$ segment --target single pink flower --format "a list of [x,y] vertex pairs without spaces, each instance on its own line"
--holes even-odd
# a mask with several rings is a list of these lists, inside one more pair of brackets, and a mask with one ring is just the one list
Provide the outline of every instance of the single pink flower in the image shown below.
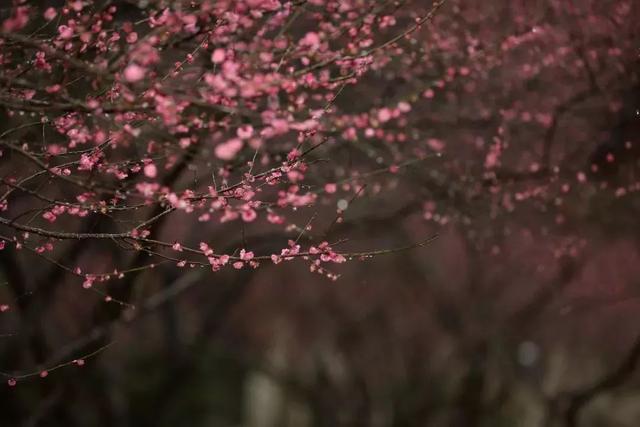
[[146,70],[142,67],[136,64],[130,64],[125,68],[124,73],[124,77],[126,81],[131,82],[136,82],[141,80],[144,78]]
[[383,108],[378,111],[378,120],[383,123],[384,123],[388,121],[392,118],[392,114],[390,109],[387,108]]
[[157,176],[157,167],[152,163],[150,163],[144,166],[144,173],[146,177],[153,179]]
[[307,47],[311,49],[312,50],[317,50],[320,46],[321,41],[319,36],[317,33],[313,32],[308,32],[300,41],[300,46]]
[[220,48],[214,50],[211,57],[211,61],[216,64],[219,64],[225,61],[226,57],[226,54],[224,49]]
[[64,40],[67,40],[72,38],[74,33],[74,29],[65,25],[60,25],[62,26],[58,27],[59,37]]
[[51,7],[49,7],[44,13],[44,17],[47,21],[51,21],[52,20],[57,16],[57,12],[55,8]]
[[243,144],[242,140],[237,138],[233,138],[224,143],[220,144],[215,147],[215,155],[220,159],[228,161],[233,159],[242,148]]

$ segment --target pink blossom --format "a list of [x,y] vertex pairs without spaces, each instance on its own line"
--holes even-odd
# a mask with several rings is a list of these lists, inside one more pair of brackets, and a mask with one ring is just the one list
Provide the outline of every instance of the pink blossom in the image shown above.
[[44,13],[44,17],[47,21],[51,21],[52,20],[57,16],[57,12],[55,8],[51,7],[49,7]]
[[283,224],[285,220],[285,218],[272,212],[269,212],[268,216],[267,214],[267,221],[273,224]]
[[146,177],[153,179],[157,176],[157,167],[152,163],[150,163],[144,166],[144,173]]
[[92,170],[96,163],[96,159],[91,156],[87,154],[84,154],[80,156],[80,166],[78,166],[79,171],[80,170]]
[[216,156],[221,159],[227,161],[232,160],[242,148],[243,144],[242,140],[238,138],[233,138],[224,143],[220,144],[216,146],[214,151]]
[[236,133],[239,138],[245,140],[250,138],[253,136],[254,130],[252,126],[250,125],[243,125],[238,128]]
[[46,92],[50,94],[56,93],[60,91],[62,87],[58,84],[54,84],[56,85],[47,86],[45,89]]
[[490,149],[485,158],[485,168],[490,169],[494,168],[498,166],[500,162],[502,148],[500,143],[496,143],[491,146]]
[[277,10],[281,8],[281,3],[277,0],[245,0],[248,6],[253,9],[262,9],[268,11],[273,11]]
[[2,24],[2,30],[6,32],[12,32],[17,31],[25,27],[27,23],[29,18],[28,13],[30,8],[26,6],[20,6],[15,8],[11,17],[5,20]]
[[386,108],[383,108],[378,111],[378,120],[383,123],[387,122],[388,121],[392,118],[392,113],[390,109]]
[[158,183],[153,183],[144,182],[136,184],[136,190],[143,195],[143,196],[148,198],[153,196],[154,194],[159,188],[160,187]]
[[408,102],[402,101],[398,103],[398,110],[404,113],[411,111],[411,106]]
[[485,159],[485,168],[490,169],[495,167],[498,163],[498,156],[496,152],[490,151],[487,155]]
[[299,42],[300,46],[307,47],[311,49],[312,50],[317,50],[320,46],[321,41],[319,36],[317,33],[313,32],[308,32]]
[[144,78],[146,71],[144,68],[134,63],[132,63],[125,68],[124,73],[124,77],[126,81],[131,82],[136,82],[141,80]]
[[586,182],[586,174],[583,172],[578,172],[577,174],[577,178],[578,182],[582,183]]
[[47,211],[41,216],[45,219],[51,223],[55,222],[57,218],[56,215],[49,211]]
[[74,32],[73,28],[70,27],[65,25],[62,25],[58,27],[59,37],[64,40],[72,39]]
[[205,255],[206,256],[210,256],[214,254],[214,253],[213,249],[210,248],[208,244],[204,242],[200,242],[199,248]]
[[251,222],[255,220],[257,216],[257,214],[255,210],[251,209],[247,209],[242,211],[241,216],[243,221],[247,222]]
[[442,152],[445,146],[444,142],[438,139],[434,138],[429,138],[427,141],[427,145],[433,150],[439,153]]
[[211,56],[211,61],[216,64],[219,64],[225,61],[226,57],[226,53],[224,49],[220,48],[216,48],[218,49],[215,49]]
[[132,32],[128,34],[126,38],[127,43],[131,44],[135,43],[138,39],[138,35],[136,32]]
[[284,119],[276,119],[271,122],[271,126],[273,127],[277,134],[280,134],[288,132],[290,127],[288,121]]
[[82,286],[84,289],[88,289],[92,287],[94,282],[96,279],[96,277],[91,275],[86,275],[83,283]]
[[334,183],[328,183],[324,186],[325,192],[331,194],[335,193],[337,189],[337,185]]
[[[173,98],[169,96],[165,96],[158,94],[154,98],[156,102],[156,111],[161,115],[163,120],[166,125],[172,126],[177,124],[179,120],[178,114],[182,109],[182,107],[178,106]],[[181,138],[180,143],[182,144],[184,139],[190,143],[190,141],[188,138]]]

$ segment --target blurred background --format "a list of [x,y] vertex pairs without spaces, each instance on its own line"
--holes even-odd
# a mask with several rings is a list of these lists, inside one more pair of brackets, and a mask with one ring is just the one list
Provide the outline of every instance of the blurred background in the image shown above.
[[[315,155],[317,172],[307,178],[310,186],[337,182],[337,193],[291,215],[288,220],[303,227],[313,215],[312,230],[332,241],[344,239],[344,251],[398,248],[438,235],[426,246],[336,265],[337,282],[309,272],[308,264],[295,262],[219,272],[162,265],[136,273],[131,301],[139,308],[109,323],[95,322],[97,299],[79,291],[77,281],[28,252],[0,251],[0,283],[19,285],[19,292],[0,285],[0,302],[10,301],[13,309],[0,315],[0,372],[39,372],[51,360],[63,363],[100,351],[78,363],[0,389],[0,426],[168,426],[291,427],[348,426],[402,427],[427,426],[640,426],[640,374],[635,370],[640,358],[640,5],[635,1],[451,1],[445,2],[432,22],[424,25],[385,66],[369,70],[356,85],[347,85],[335,102],[334,140]],[[231,248],[245,244],[257,253],[273,253],[299,234],[267,225],[194,224],[185,213],[175,213],[157,231],[159,239],[197,243],[203,237]],[[136,258],[88,241],[63,245],[58,259],[96,267]],[[391,8],[397,23],[381,40],[399,32],[431,8],[430,1],[371,2]],[[391,121],[381,116],[371,132],[350,130],[361,116],[408,102],[411,112]],[[334,2],[295,2],[302,16],[289,29],[300,38],[315,24],[304,17]],[[145,15],[148,2],[112,1],[118,8],[115,20],[134,20]],[[0,132],[18,126],[27,119],[0,105]],[[0,158],[0,175],[5,177],[22,167],[19,156]],[[16,205],[26,209],[32,202],[26,195],[17,197]],[[173,48],[177,55],[194,49],[188,43]],[[335,222],[337,201],[342,203],[342,221]],[[360,10],[366,4],[355,1],[342,5]],[[32,2],[43,10],[56,2]],[[179,179],[189,181],[193,169],[187,169]],[[15,137],[30,138],[29,129]]]

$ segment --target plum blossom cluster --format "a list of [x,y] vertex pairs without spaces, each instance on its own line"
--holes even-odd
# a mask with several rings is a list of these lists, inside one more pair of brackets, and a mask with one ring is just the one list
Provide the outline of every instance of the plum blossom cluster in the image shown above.
[[[435,15],[444,2],[406,11],[390,4],[374,6],[365,0],[335,1],[246,0],[236,1],[176,1],[129,9],[114,4],[80,0],[67,0],[59,7],[41,7],[22,0],[11,0],[11,6],[0,18],[0,64],[1,68],[0,109],[17,125],[0,135],[2,169],[0,226],[9,230],[2,249],[30,251],[80,280],[82,288],[100,293],[106,300],[127,305],[126,293],[117,297],[111,292],[140,271],[170,262],[180,267],[223,269],[257,268],[264,260],[276,264],[297,259],[310,261],[310,271],[337,278],[325,265],[344,263],[348,257],[332,249],[323,236],[304,235],[304,246],[290,235],[305,215],[323,213],[330,221],[336,213],[337,193],[341,193],[337,222],[343,223],[344,197],[359,197],[366,187],[362,181],[383,171],[398,172],[398,158],[385,159],[372,171],[364,162],[345,175],[333,158],[345,141],[351,143],[362,137],[391,144],[410,144],[415,136],[391,130],[406,123],[414,101],[405,99],[388,106],[371,105],[365,113],[348,112],[346,94],[370,74],[402,63],[402,45]],[[289,245],[274,253],[249,250],[251,239],[243,237],[241,243],[227,243],[230,229],[247,233],[278,229]],[[86,242],[94,242],[102,267],[88,262],[68,263],[60,254]],[[153,262],[141,264],[136,256],[129,265],[111,264],[113,249],[147,255]],[[202,233],[227,236],[213,239],[226,247],[219,253],[202,241]],[[425,157],[425,151],[418,146],[412,156]],[[373,193],[381,193],[383,185],[373,182]]]

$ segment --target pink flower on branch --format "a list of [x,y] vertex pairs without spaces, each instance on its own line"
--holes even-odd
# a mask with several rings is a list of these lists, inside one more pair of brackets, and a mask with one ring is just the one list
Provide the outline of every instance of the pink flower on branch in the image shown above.
[[133,83],[137,82],[145,78],[146,70],[142,67],[134,63],[127,66],[124,71],[124,77],[126,81]]

